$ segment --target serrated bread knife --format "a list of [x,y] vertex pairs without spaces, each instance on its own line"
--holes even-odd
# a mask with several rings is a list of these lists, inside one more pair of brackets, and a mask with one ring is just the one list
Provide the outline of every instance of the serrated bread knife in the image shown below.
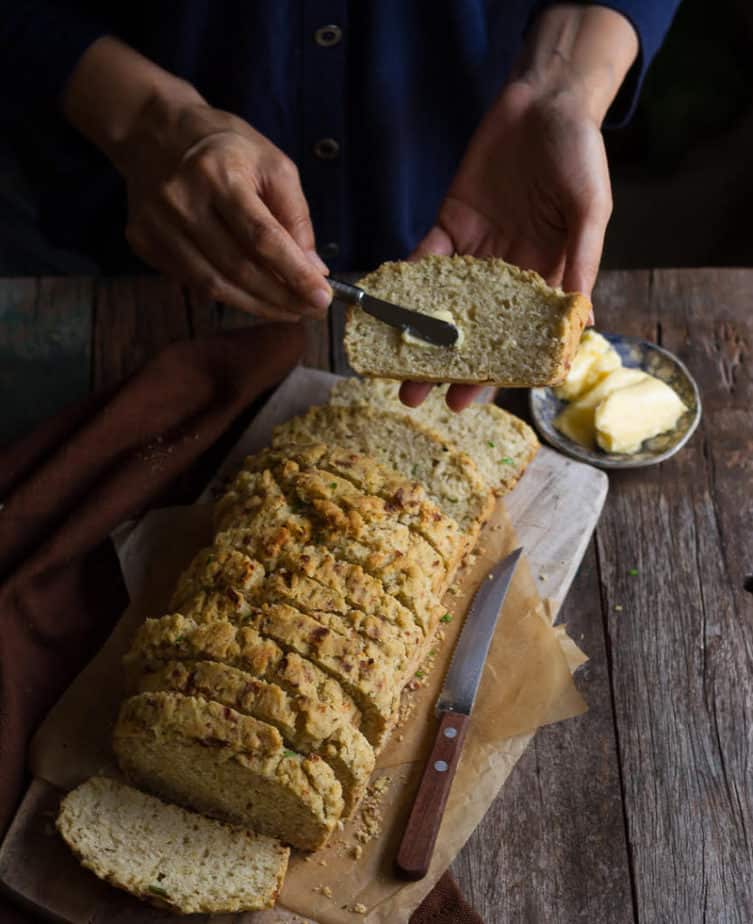
[[347,304],[359,307],[367,313],[392,326],[406,331],[415,337],[434,345],[450,347],[455,344],[459,336],[458,328],[452,323],[389,303],[370,295],[359,287],[331,278],[327,280],[336,297]]
[[422,879],[427,873],[449,793],[495,628],[515,569],[523,550],[519,548],[493,567],[476,592],[457,642],[436,706],[440,721],[433,747],[424,769],[415,800],[398,852],[396,864],[400,873],[409,879]]

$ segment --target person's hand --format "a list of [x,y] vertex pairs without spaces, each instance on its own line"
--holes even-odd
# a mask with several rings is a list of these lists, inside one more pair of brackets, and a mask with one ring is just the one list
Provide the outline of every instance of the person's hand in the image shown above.
[[148,129],[129,142],[131,152],[138,146],[143,153],[139,156],[118,159],[127,180],[129,218],[125,234],[133,250],[145,261],[201,295],[266,318],[296,320],[300,315],[323,316],[333,296],[324,278],[327,268],[317,255],[309,212],[295,165],[277,147],[241,119],[201,104],[174,117],[161,113],[152,119]]
[[78,62],[62,94],[61,107],[68,120],[104,152],[125,179],[128,196],[127,240],[143,260],[204,296],[267,318],[298,320],[301,315],[323,316],[330,302],[332,293],[326,280],[327,268],[317,255],[309,212],[295,165],[275,145],[240,118],[211,107],[192,86],[156,65],[113,36],[103,36],[89,47]]
[[[508,83],[475,132],[434,224],[417,248],[414,256],[463,254],[500,257],[523,268],[536,270],[552,285],[590,296],[599,267],[605,231],[613,207],[607,161],[600,126],[607,108],[636,51],[634,31],[626,20],[609,10],[590,11],[554,7],[535,35],[531,58],[522,73]],[[600,69],[611,29],[623,53],[614,56],[623,60],[622,73],[611,91]],[[446,403],[455,411],[466,407],[481,389],[470,386],[451,386]],[[405,382],[399,392],[404,403],[418,406],[432,388],[428,384]],[[552,55],[566,28],[571,28],[569,59],[563,63],[563,53],[553,54],[553,65],[536,60],[537,53]],[[594,91],[589,80],[595,72],[599,77]]]
[[[607,163],[600,129],[575,97],[540,98],[533,87],[522,82],[509,85],[473,137],[439,213],[437,222],[418,246],[415,256],[464,254],[501,257],[518,266],[538,271],[550,284],[589,295],[598,270],[604,235],[612,205]],[[448,404],[456,411],[468,405],[480,390],[471,386],[453,386],[448,393]],[[404,401],[413,407],[424,399],[431,386],[421,383],[405,383],[400,392]]]

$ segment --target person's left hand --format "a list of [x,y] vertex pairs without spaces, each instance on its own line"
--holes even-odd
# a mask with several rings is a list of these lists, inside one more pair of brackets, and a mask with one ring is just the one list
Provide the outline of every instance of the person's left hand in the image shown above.
[[[525,269],[537,270],[549,284],[590,295],[599,265],[605,231],[611,213],[612,203],[606,154],[598,121],[574,91],[542,91],[529,81],[516,80],[507,85],[474,134],[433,226],[418,246],[414,256],[463,254],[500,257]],[[454,385],[448,391],[447,404],[458,411],[470,404],[480,389],[474,386]],[[428,383],[404,382],[399,395],[410,406],[421,404],[432,386]]]

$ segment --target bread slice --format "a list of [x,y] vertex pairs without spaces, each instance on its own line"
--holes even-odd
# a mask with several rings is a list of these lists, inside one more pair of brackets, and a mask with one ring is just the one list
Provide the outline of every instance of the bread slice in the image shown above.
[[272,908],[276,902],[287,868],[290,850],[274,839],[185,810],[112,779],[94,776],[63,797],[56,823],[57,829],[84,866],[105,881],[159,907],[183,914],[221,914]]
[[139,628],[124,661],[131,689],[137,689],[140,678],[146,670],[158,670],[167,661],[176,660],[191,661],[206,660],[229,665],[247,672],[259,680],[274,684],[303,703],[310,703],[312,708],[301,711],[306,723],[300,730],[311,740],[324,740],[340,725],[351,725],[357,729],[361,724],[361,713],[352,699],[338,683],[309,661],[292,652],[286,652],[274,641],[263,637],[251,626],[240,627],[225,621],[198,623],[178,612],[156,619],[148,619]]
[[[448,568],[454,567],[465,545],[465,540],[456,521],[442,512],[417,481],[409,479],[363,455],[355,454],[356,458],[344,459],[341,448],[321,444],[298,451],[292,446],[283,451],[269,450],[247,459],[227,497],[236,492],[240,495],[254,491],[254,480],[250,473],[261,473],[268,469],[290,499],[292,493],[300,501],[310,504],[333,504],[340,507],[349,518],[359,517],[368,522],[388,522],[396,520],[421,535],[443,558]],[[372,493],[364,487],[379,484],[382,493]],[[355,484],[353,469],[359,472],[360,484]]]
[[345,805],[344,817],[348,817],[362,796],[374,766],[374,752],[365,737],[349,722],[339,724],[322,737],[311,733],[322,729],[318,716],[324,705],[308,697],[291,695],[278,685],[260,680],[243,670],[224,664],[208,661],[169,661],[152,670],[146,670],[139,679],[139,692],[170,691],[199,696],[231,707],[241,713],[271,724],[278,729],[288,747],[302,754],[313,753],[323,758],[332,768],[342,787]]
[[585,296],[549,287],[535,272],[521,270],[497,258],[427,256],[417,261],[386,263],[357,283],[370,294],[424,314],[448,313],[462,333],[462,342],[452,348],[405,341],[402,332],[355,308],[349,310],[344,343],[352,367],[363,375],[412,380],[530,387],[559,384],[566,376],[590,312],[590,303]]
[[400,413],[434,430],[454,448],[465,451],[473,460],[481,476],[499,497],[512,489],[538,451],[539,443],[534,431],[521,419],[491,403],[475,403],[460,412],[451,412],[446,403],[447,386],[439,386],[433,389],[418,408],[409,408],[401,403],[398,395],[400,384],[394,380],[347,378],[339,381],[334,385],[330,397],[331,405],[357,407],[368,406],[391,413]]
[[[395,470],[409,480],[416,481],[423,485],[429,497],[445,515],[455,520],[471,545],[475,542],[481,527],[488,518],[493,507],[493,500],[489,486],[483,481],[470,457],[463,452],[458,452],[435,432],[402,414],[395,414],[364,408],[322,406],[312,408],[305,414],[274,428],[273,446],[279,449],[326,442],[341,449],[370,456]],[[366,482],[356,485],[364,491]]]
[[305,757],[286,749],[277,729],[220,704],[175,693],[159,692],[139,694],[124,701],[113,732],[113,747],[121,768],[129,779],[160,796],[219,819],[240,824],[304,850],[314,850],[325,844],[343,812],[341,787],[328,763],[314,756]]

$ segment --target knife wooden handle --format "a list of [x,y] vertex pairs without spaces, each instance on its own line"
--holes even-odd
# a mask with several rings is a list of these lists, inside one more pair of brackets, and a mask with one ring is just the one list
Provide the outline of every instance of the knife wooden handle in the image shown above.
[[427,874],[441,822],[466,733],[469,717],[460,713],[443,712],[432,750],[425,766],[413,806],[397,856],[396,864],[400,873],[407,878],[418,880]]

